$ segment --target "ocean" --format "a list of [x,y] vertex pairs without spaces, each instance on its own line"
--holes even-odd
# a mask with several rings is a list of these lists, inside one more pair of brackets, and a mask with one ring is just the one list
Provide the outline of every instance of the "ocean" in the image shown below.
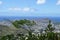
[[60,17],[16,17],[13,16],[9,17],[0,17],[0,21],[5,20],[21,20],[25,19],[34,20],[38,20],[46,18],[49,19],[54,22],[60,22]]

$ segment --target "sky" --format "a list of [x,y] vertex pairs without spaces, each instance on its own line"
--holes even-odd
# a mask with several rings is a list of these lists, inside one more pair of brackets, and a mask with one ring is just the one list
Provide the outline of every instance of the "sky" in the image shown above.
[[41,16],[52,16],[57,17],[58,16],[59,18],[60,14],[60,0],[0,0],[0,16],[36,16],[34,17],[38,16],[36,17]]

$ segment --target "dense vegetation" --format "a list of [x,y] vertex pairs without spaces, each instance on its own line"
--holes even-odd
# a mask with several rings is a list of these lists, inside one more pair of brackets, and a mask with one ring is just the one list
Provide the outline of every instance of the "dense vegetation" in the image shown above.
[[[50,20],[49,19],[49,23],[46,28],[46,29],[41,32],[39,32],[41,33],[36,35],[31,33],[33,32],[30,30],[28,31],[28,35],[20,34],[20,33],[16,35],[13,34],[4,36],[0,38],[0,40],[60,40],[60,33],[56,33],[54,32],[55,28],[53,28]],[[19,27],[17,26],[21,25],[24,25],[25,24],[29,26],[35,25],[34,24],[34,20],[31,24],[31,21],[27,20],[19,20],[21,21],[17,21],[13,22],[13,26],[14,24],[18,29]]]
[[17,20],[12,23],[16,28],[20,28],[21,26],[25,24],[25,25],[30,26],[35,25],[33,24],[37,24],[33,21],[32,21],[24,19],[25,20]]

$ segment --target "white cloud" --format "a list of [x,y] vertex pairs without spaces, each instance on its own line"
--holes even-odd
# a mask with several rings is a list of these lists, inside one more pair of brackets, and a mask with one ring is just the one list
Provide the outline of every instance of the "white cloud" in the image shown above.
[[35,12],[37,10],[35,9],[31,9],[31,12]]
[[56,5],[60,5],[60,0],[58,0],[56,4]]
[[0,5],[4,2],[0,1]]
[[8,8],[8,10],[12,11],[16,11],[27,12],[34,12],[35,10],[35,9],[27,7],[23,8]]
[[21,8],[10,8],[7,10],[16,11],[21,11]]
[[30,8],[23,8],[22,11],[28,12],[29,10],[30,12]]
[[46,0],[37,0],[37,4],[45,4],[46,2]]

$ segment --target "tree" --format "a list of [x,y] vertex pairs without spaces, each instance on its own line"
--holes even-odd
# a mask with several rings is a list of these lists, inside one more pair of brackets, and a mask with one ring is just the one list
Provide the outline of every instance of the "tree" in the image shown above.
[[56,29],[53,27],[52,28],[51,20],[49,20],[49,22],[45,31],[46,32],[52,32]]
[[45,31],[45,32],[47,36],[46,35],[47,38],[45,39],[50,40],[55,40],[55,36],[54,29],[56,29],[52,27],[51,20],[49,20],[49,23]]

